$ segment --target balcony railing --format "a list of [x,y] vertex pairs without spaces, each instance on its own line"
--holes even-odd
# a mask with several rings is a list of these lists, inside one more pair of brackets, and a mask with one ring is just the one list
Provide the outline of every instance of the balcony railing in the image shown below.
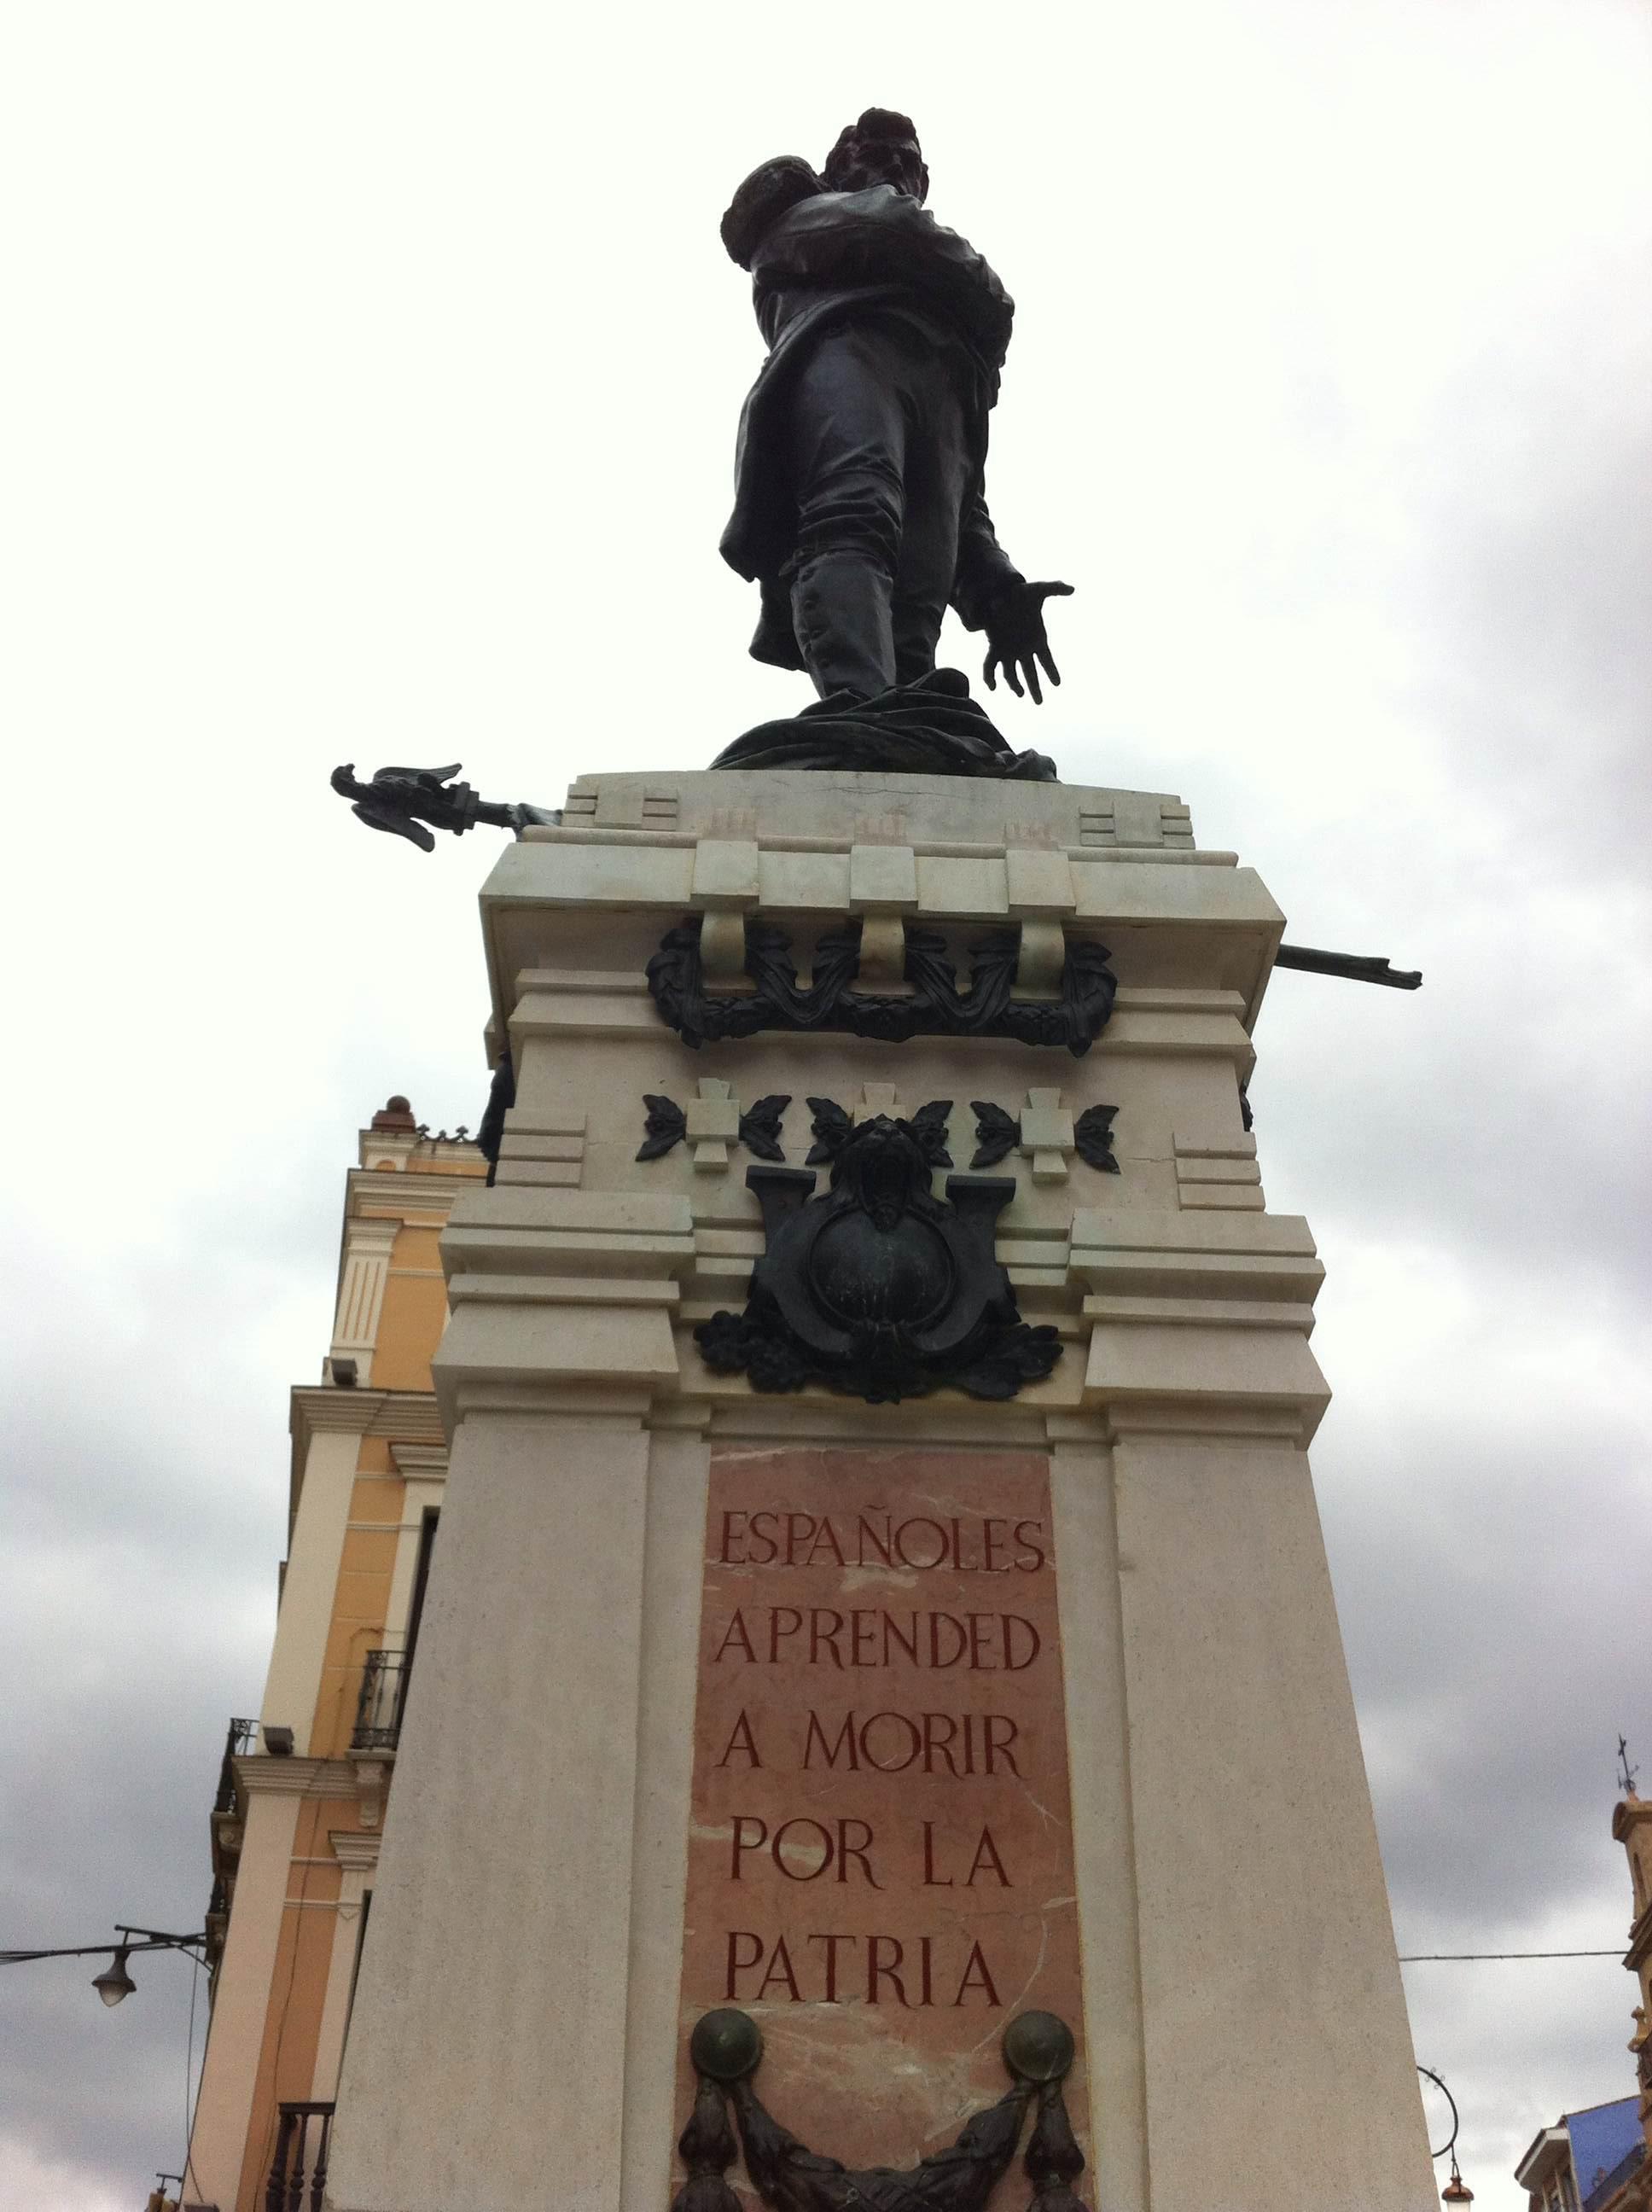
[[394,1751],[398,1737],[407,1674],[406,1652],[380,1650],[367,1653],[355,1727],[350,1747],[352,1752],[382,1753]]
[[259,1724],[256,1719],[235,1717],[229,1720],[214,1811],[220,1814],[232,1811],[238,1802],[238,1792],[232,1763],[234,1759],[252,1750],[256,1741]]
[[321,2212],[326,2177],[331,2127],[336,2107],[333,2102],[283,2102],[278,2106],[279,2122],[275,2154],[264,2194],[264,2212]]
[[1647,2154],[1646,2146],[1643,2141],[1634,2145],[1613,2169],[1596,2182],[1583,2198],[1583,2212],[1597,2212],[1597,2208],[1604,2206],[1644,2161]]

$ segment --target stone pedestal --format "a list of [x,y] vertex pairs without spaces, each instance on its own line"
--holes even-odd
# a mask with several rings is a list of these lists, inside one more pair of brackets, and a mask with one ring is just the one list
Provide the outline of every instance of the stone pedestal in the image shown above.
[[[517,1078],[495,1186],[458,1202],[445,1243],[452,1314],[437,1371],[452,1460],[344,2064],[328,2202],[340,2212],[665,2212],[683,2171],[672,2149],[695,2098],[686,2034],[707,2008],[734,2002],[762,2027],[758,2095],[810,2148],[857,2166],[914,2165],[1006,2089],[998,2039],[1021,2010],[1058,2011],[1078,2043],[1066,2103],[1088,2165],[1078,2195],[1108,2211],[1423,2211],[1434,2197],[1388,1906],[1305,1451],[1327,1395],[1308,1343],[1321,1268],[1304,1222],[1267,1212],[1242,1104],[1253,1024],[1283,919],[1254,872],[1193,844],[1187,809],[1169,796],[892,775],[665,773],[581,778],[562,818],[502,852],[482,897],[496,1027]],[[767,1233],[748,1168],[797,1170],[880,1115],[912,1122],[929,1106],[937,1198],[974,1174],[1004,1178],[994,1235],[1024,1322],[1059,1333],[1054,1370],[996,1400],[949,1387],[885,1403],[820,1384],[771,1393],[708,1363],[695,1327],[744,1307]],[[747,927],[784,931],[805,991],[858,920],[860,993],[900,1002],[917,932],[969,981],[972,945],[1011,933],[1015,1006],[1057,1008],[1076,945],[1108,947],[1117,1002],[1090,1050],[942,1030],[903,1041],[780,1025],[695,1050],[663,1018],[647,964],[685,917],[699,917],[700,988],[720,1005],[750,991]],[[1017,2171],[991,2203],[1027,2202]]]

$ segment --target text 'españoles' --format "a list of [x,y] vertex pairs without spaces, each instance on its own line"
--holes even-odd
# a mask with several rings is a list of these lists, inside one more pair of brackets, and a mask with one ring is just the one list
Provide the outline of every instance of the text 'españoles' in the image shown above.
[[875,1570],[920,1572],[944,1571],[962,1573],[1037,1573],[1048,1565],[1048,1546],[1042,1520],[995,1516],[896,1516],[887,1510],[837,1516],[774,1509],[724,1511],[714,1564],[727,1566]]

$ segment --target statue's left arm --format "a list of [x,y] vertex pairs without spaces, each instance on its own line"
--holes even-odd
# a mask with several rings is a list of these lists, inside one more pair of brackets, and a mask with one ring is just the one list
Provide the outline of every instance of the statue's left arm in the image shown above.
[[1071,596],[1072,586],[1059,581],[1029,583],[1013,565],[998,542],[983,494],[978,488],[961,517],[957,572],[951,603],[968,629],[986,631],[989,647],[982,672],[988,689],[996,689],[997,671],[1001,667],[1009,688],[1018,697],[1029,690],[1035,703],[1042,703],[1038,670],[1042,667],[1054,685],[1061,682],[1044,629],[1043,603],[1050,596]]
[[961,514],[956,578],[951,603],[967,629],[979,631],[986,627],[987,612],[993,602],[1007,590],[1024,580],[998,541],[983,493],[977,488]]

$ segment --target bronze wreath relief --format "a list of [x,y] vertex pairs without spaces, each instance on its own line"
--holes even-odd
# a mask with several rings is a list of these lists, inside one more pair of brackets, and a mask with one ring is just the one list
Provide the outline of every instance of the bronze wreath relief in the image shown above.
[[701,2016],[689,2040],[697,2086],[695,2107],[678,2144],[689,2175],[673,2200],[671,2212],[740,2212],[739,2200],[724,2178],[737,2153],[727,2108],[732,2107],[749,2179],[769,2212],[984,2212],[1013,2159],[1029,2107],[1037,2112],[1023,2162],[1032,2189],[1026,2212],[1084,2212],[1073,2190],[1085,2162],[1069,2124],[1061,2085],[1075,2057],[1072,2034],[1058,2015],[1037,2010],[1019,2014],[1005,2029],[1000,2050],[1013,2086],[998,2102],[974,2114],[952,2145],[923,2158],[909,2171],[882,2167],[856,2171],[810,2149],[773,2118],[750,2083],[762,2055],[762,2033],[750,2014],[723,2007]]

